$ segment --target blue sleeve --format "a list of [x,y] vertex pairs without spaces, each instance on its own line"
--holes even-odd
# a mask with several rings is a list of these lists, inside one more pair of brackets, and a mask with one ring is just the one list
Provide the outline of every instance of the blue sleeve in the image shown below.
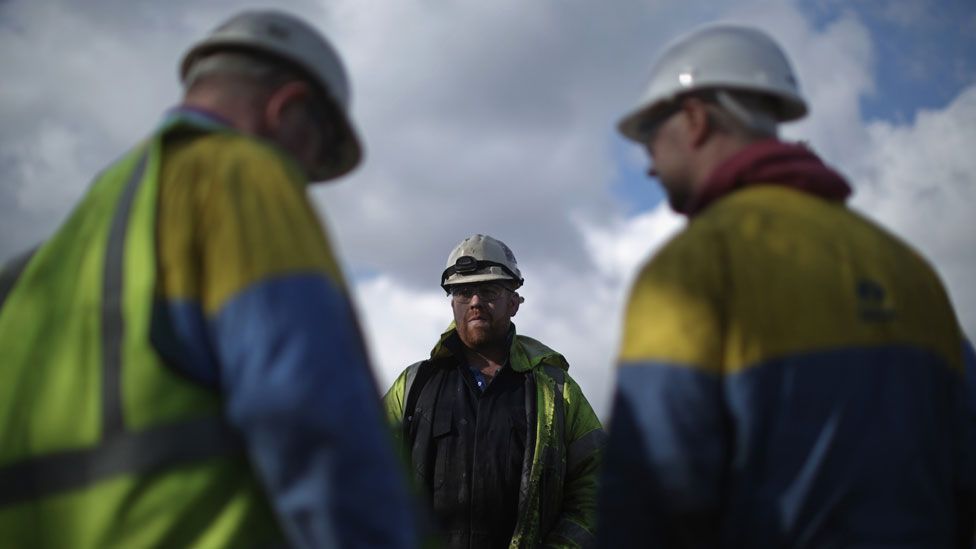
[[971,341],[965,340],[963,346],[964,363],[965,367],[966,393],[966,405],[967,421],[970,427],[971,448],[976,449],[976,351]]
[[347,297],[324,275],[312,274],[280,276],[250,285],[227,302],[212,319],[211,327],[221,366],[221,381],[229,419],[243,434],[256,469],[270,495],[289,541],[296,547],[408,547],[417,544],[413,504],[382,418],[377,388],[371,374],[357,322]]
[[624,364],[619,368],[600,489],[597,520],[599,545],[603,547],[713,547],[718,545],[719,524],[727,456],[727,436],[721,409],[721,384],[717,376],[683,366],[647,362]]
[[965,384],[965,410],[967,430],[969,435],[967,453],[965,460],[969,465],[967,471],[969,477],[963,480],[964,487],[958,497],[960,532],[959,537],[963,540],[971,540],[973,549],[976,549],[976,350],[970,340],[964,340],[963,349]]

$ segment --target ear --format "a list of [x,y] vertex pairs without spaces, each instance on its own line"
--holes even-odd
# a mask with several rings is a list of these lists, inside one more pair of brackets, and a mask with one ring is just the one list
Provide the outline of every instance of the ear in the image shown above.
[[692,147],[697,148],[701,147],[708,139],[713,129],[711,119],[705,103],[699,99],[693,97],[685,100],[683,104],[683,111],[687,123],[689,140]]
[[524,297],[520,296],[518,293],[512,292],[509,303],[509,317],[514,317],[518,310],[519,310],[520,304],[524,302]]
[[294,105],[298,101],[304,100],[310,95],[311,91],[309,87],[306,83],[296,80],[285,83],[272,92],[266,103],[264,111],[265,123],[267,127],[276,130],[281,126],[286,115],[286,111],[290,105]]

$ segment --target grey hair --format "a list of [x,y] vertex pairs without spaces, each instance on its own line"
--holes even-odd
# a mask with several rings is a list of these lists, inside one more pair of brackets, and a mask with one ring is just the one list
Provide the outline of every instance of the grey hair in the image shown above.
[[291,80],[301,79],[297,73],[272,61],[262,57],[245,52],[231,51],[223,51],[211,54],[196,60],[189,68],[183,82],[184,90],[189,90],[195,85],[213,76],[237,76],[253,82],[263,87],[275,87]]
[[710,111],[712,120],[724,130],[730,133],[747,137],[751,139],[758,139],[776,137],[778,132],[778,121],[775,112],[776,106],[773,99],[760,94],[725,90],[717,90],[714,94],[715,103]]

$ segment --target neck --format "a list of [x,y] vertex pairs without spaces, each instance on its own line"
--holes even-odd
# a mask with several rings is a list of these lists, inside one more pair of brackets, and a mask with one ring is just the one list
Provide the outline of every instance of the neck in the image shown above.
[[696,194],[701,192],[703,186],[708,182],[715,170],[727,160],[749,146],[754,141],[735,136],[718,133],[706,142],[700,150],[695,161],[691,163],[693,172],[691,176]]
[[508,349],[501,346],[494,346],[484,349],[475,349],[465,346],[463,350],[465,358],[468,364],[477,368],[483,372],[488,373],[492,375],[504,366],[508,359]]
[[218,90],[208,89],[201,89],[186,94],[181,106],[207,111],[227,121],[237,130],[248,134],[259,135],[259,121],[254,114],[255,109],[253,98],[248,97],[244,94],[232,94],[222,93]]

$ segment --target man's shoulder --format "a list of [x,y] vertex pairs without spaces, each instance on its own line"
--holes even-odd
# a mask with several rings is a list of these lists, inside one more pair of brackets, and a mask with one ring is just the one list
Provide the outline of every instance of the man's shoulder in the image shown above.
[[301,180],[300,173],[292,160],[279,149],[266,141],[240,133],[223,131],[217,132],[186,134],[179,134],[173,137],[167,147],[167,165],[189,164],[228,181],[246,179],[257,181]]
[[426,358],[412,363],[403,368],[395,380],[395,384],[402,383],[405,389],[405,392],[409,392],[410,387],[415,384],[418,379],[422,382],[434,372],[437,368],[445,366],[445,360],[433,360]]
[[234,131],[217,131],[181,130],[177,129],[164,134],[164,139],[168,142],[195,155],[212,154],[218,154],[224,156],[240,156],[242,161],[255,157],[259,159],[266,157],[279,157],[280,153],[270,143],[246,134]]
[[545,370],[554,368],[566,372],[570,366],[563,355],[535,338],[518,334],[515,338],[511,358],[514,370],[523,371],[541,369]]
[[812,244],[834,247],[840,242],[849,249],[871,256],[880,253],[896,259],[895,263],[902,263],[923,272],[934,272],[923,255],[893,231],[840,202],[827,200],[796,189],[775,185],[760,185],[736,191],[704,213],[689,227],[702,236],[710,234],[733,247],[748,245],[754,250],[775,249],[777,242],[796,247]]
[[429,364],[429,359],[422,359],[408,365],[403,369],[399,375],[399,377],[402,377],[410,375],[415,375],[418,370],[423,367]]
[[697,285],[696,278],[710,275],[726,267],[732,259],[779,254],[784,247],[805,248],[812,246],[832,246],[841,241],[853,249],[882,250],[889,254],[900,255],[910,263],[925,262],[922,256],[892,232],[839,202],[827,200],[792,188],[775,185],[758,185],[738,190],[719,200],[691,220],[685,228],[663,245],[641,269],[637,279],[638,283],[660,280],[678,286]]

